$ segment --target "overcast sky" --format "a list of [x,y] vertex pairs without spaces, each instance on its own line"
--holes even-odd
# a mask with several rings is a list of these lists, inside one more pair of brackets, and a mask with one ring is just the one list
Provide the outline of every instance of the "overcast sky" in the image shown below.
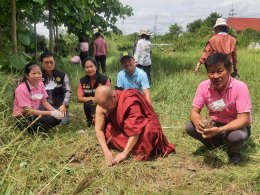
[[[184,30],[187,24],[197,19],[205,19],[210,13],[215,12],[219,13],[225,18],[229,17],[229,14],[231,14],[232,4],[233,4],[234,13],[236,13],[235,17],[243,17],[260,18],[260,0],[120,0],[123,5],[130,5],[133,9],[134,15],[125,19],[124,21],[120,20],[116,25],[126,34],[137,32],[142,28],[148,28],[152,31],[158,34],[162,34],[169,31],[169,25],[176,23],[182,26]],[[38,29],[38,33],[48,35],[48,31],[42,27],[44,25],[40,25]]]

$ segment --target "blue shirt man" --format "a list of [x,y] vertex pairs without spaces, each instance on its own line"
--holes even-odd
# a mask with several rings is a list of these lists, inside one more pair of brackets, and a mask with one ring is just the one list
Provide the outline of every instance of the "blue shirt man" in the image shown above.
[[134,58],[133,57],[130,53],[126,52],[124,52],[121,57],[120,61],[124,69],[125,70],[120,71],[117,76],[117,87],[125,89],[132,88],[139,89],[137,90],[142,91],[147,100],[151,103],[151,101],[149,91],[149,87],[150,89],[148,78],[145,72],[142,70],[136,67]]
[[150,88],[147,75],[146,74],[143,70],[137,67],[136,67],[132,76],[129,76],[126,70],[122,70],[118,73],[117,78],[117,86],[125,89],[132,88],[138,89],[139,91],[143,91],[144,89],[148,89]]

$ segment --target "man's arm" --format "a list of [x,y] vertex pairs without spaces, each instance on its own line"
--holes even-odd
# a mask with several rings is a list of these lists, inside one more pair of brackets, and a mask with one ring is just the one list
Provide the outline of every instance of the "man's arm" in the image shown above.
[[200,113],[201,111],[202,110],[198,108],[193,106],[190,114],[190,119],[192,123],[193,123],[197,132],[202,133],[203,133],[205,127],[203,123],[201,121],[202,118]]
[[130,136],[128,139],[128,141],[124,150],[122,151],[124,152],[122,152],[117,155],[116,156],[113,161],[113,164],[115,164],[119,163],[125,159],[126,159],[128,155],[136,144],[139,138],[139,134],[133,136]]
[[234,120],[223,126],[219,127],[215,127],[208,129],[204,129],[203,137],[206,138],[212,138],[212,137],[221,133],[226,132],[233,131],[244,127],[248,125],[249,125],[250,114],[248,113],[239,113],[241,114],[237,114],[237,118]]
[[152,105],[152,101],[151,101],[149,89],[148,88],[143,90],[144,95],[148,102]]
[[93,57],[97,56],[96,55],[96,46],[94,41],[93,43]]
[[111,151],[109,149],[107,145],[106,138],[105,140],[105,135],[103,130],[105,125],[105,112],[101,107],[97,105],[96,110],[95,124],[95,128],[96,136],[101,147],[105,156],[106,162],[108,166],[112,166],[113,164],[113,155]]

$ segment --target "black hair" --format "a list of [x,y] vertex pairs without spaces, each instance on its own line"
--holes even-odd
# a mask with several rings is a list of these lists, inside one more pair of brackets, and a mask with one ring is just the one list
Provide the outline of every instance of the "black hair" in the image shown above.
[[28,63],[25,67],[24,71],[24,75],[21,81],[21,82],[25,82],[27,78],[25,77],[28,76],[32,69],[37,66],[40,67],[36,62],[32,62]]
[[150,40],[150,36],[145,34],[141,34],[140,37],[142,39]]
[[86,42],[86,38],[82,36],[80,37],[79,38],[79,42]]
[[101,34],[98,32],[97,32],[94,34],[96,38],[100,36]]
[[85,58],[84,58],[82,62],[82,67],[85,68],[85,64],[87,61],[91,61],[97,68],[97,63],[95,59],[93,57],[89,56]]
[[40,57],[40,61],[43,62],[43,58],[49,57],[53,57],[55,60],[54,54],[52,52],[48,51],[44,52],[43,52]]
[[210,55],[205,62],[205,66],[207,71],[210,66],[214,66],[220,63],[223,63],[226,70],[230,70],[232,69],[232,65],[227,55],[223,53],[215,53],[211,55]]
[[221,26],[216,26],[215,29],[216,32],[224,32],[228,33],[228,27],[224,25],[219,25]]

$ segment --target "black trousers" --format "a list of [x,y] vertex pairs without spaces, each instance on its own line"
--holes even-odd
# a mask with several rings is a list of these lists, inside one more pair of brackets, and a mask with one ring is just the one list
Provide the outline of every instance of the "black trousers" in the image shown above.
[[88,127],[94,124],[94,123],[93,119],[94,120],[96,105],[92,100],[85,102],[83,106],[84,108],[84,112],[86,116],[87,120],[87,123]]
[[149,82],[150,86],[152,84],[151,81],[151,76],[150,71],[151,73],[151,65],[147,66],[145,66],[138,64],[137,67],[145,71],[147,75]]
[[97,71],[99,71],[100,67],[101,64],[102,72],[104,75],[106,72],[106,55],[102,55],[100,56],[95,56],[95,60],[97,61]]
[[[228,153],[236,153],[240,151],[240,149],[249,137],[251,133],[251,127],[249,126],[233,131],[220,134],[208,139],[203,138],[201,134],[196,131],[194,124],[190,121],[186,124],[186,130],[187,134],[194,138],[198,140],[206,146],[212,148],[216,148],[222,145],[226,145],[227,147]],[[219,127],[223,126],[226,124],[219,123],[215,123],[215,125],[213,126]]]
[[[32,133],[36,132],[41,131],[45,132],[54,127],[60,124],[61,121],[51,116],[43,116],[37,120],[29,129],[28,127],[28,132]],[[17,125],[20,130],[23,130],[29,126],[37,117],[38,116],[27,115],[29,116],[21,116],[16,118],[17,120]]]
[[87,51],[83,52],[80,52],[80,56],[79,54],[81,62],[82,63],[85,58],[89,56],[89,52]]

